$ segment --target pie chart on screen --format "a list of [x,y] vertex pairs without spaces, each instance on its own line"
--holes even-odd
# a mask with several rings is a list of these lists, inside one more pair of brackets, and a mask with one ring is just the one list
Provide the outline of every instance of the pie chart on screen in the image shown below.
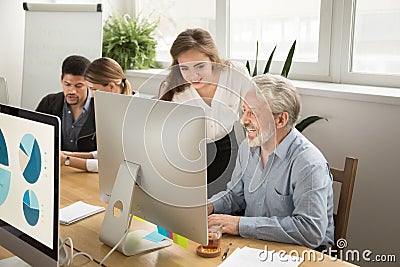
[[9,166],[8,153],[6,144],[5,139],[3,133],[0,128],[0,206],[4,203],[7,198],[9,192],[11,177],[11,172],[4,168]]
[[39,219],[39,203],[36,194],[31,190],[26,190],[23,197],[23,210],[24,216],[29,225],[34,226],[36,225]]
[[25,179],[28,183],[33,184],[39,179],[41,168],[42,163],[41,158],[41,154],[39,146],[37,141],[32,134],[25,134],[22,139],[20,143],[19,157],[21,170]]

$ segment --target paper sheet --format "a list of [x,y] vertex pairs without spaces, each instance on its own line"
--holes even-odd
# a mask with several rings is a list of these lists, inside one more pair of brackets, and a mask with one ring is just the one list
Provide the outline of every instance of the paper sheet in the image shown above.
[[270,267],[297,267],[303,262],[302,258],[285,255],[281,255],[275,252],[268,251],[246,247],[241,248],[236,248],[218,267],[240,267],[244,266],[261,267],[269,266]]

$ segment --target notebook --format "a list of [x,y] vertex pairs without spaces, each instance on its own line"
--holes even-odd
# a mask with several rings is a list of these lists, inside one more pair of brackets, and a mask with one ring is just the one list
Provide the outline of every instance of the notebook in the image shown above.
[[79,201],[65,207],[60,210],[60,223],[64,225],[69,225],[83,219],[95,214],[96,214],[105,210],[105,208],[104,207],[88,204],[82,201]]

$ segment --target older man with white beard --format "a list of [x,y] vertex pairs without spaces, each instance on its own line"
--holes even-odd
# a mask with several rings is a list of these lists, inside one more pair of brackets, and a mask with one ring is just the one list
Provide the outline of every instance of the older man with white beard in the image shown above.
[[223,233],[238,235],[248,238],[254,238],[272,241],[297,244],[320,250],[333,243],[334,230],[333,217],[333,201],[332,180],[327,161],[318,149],[298,131],[294,127],[300,113],[300,98],[296,89],[287,78],[276,75],[267,74],[254,77],[253,81],[257,88],[249,91],[245,98],[241,122],[246,129],[247,137],[240,146],[234,172],[226,190],[213,196],[208,204],[209,226],[221,224]]

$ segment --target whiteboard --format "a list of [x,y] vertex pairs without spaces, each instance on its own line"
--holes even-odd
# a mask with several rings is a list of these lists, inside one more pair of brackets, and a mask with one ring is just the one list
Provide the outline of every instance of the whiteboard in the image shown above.
[[34,110],[42,98],[47,94],[62,91],[61,80],[61,68],[62,62],[67,56],[75,54],[85,56],[91,61],[101,56],[102,46],[102,19],[101,4],[62,4],[24,3],[23,5],[25,12],[25,25],[22,88],[21,101],[21,107],[28,109]]

